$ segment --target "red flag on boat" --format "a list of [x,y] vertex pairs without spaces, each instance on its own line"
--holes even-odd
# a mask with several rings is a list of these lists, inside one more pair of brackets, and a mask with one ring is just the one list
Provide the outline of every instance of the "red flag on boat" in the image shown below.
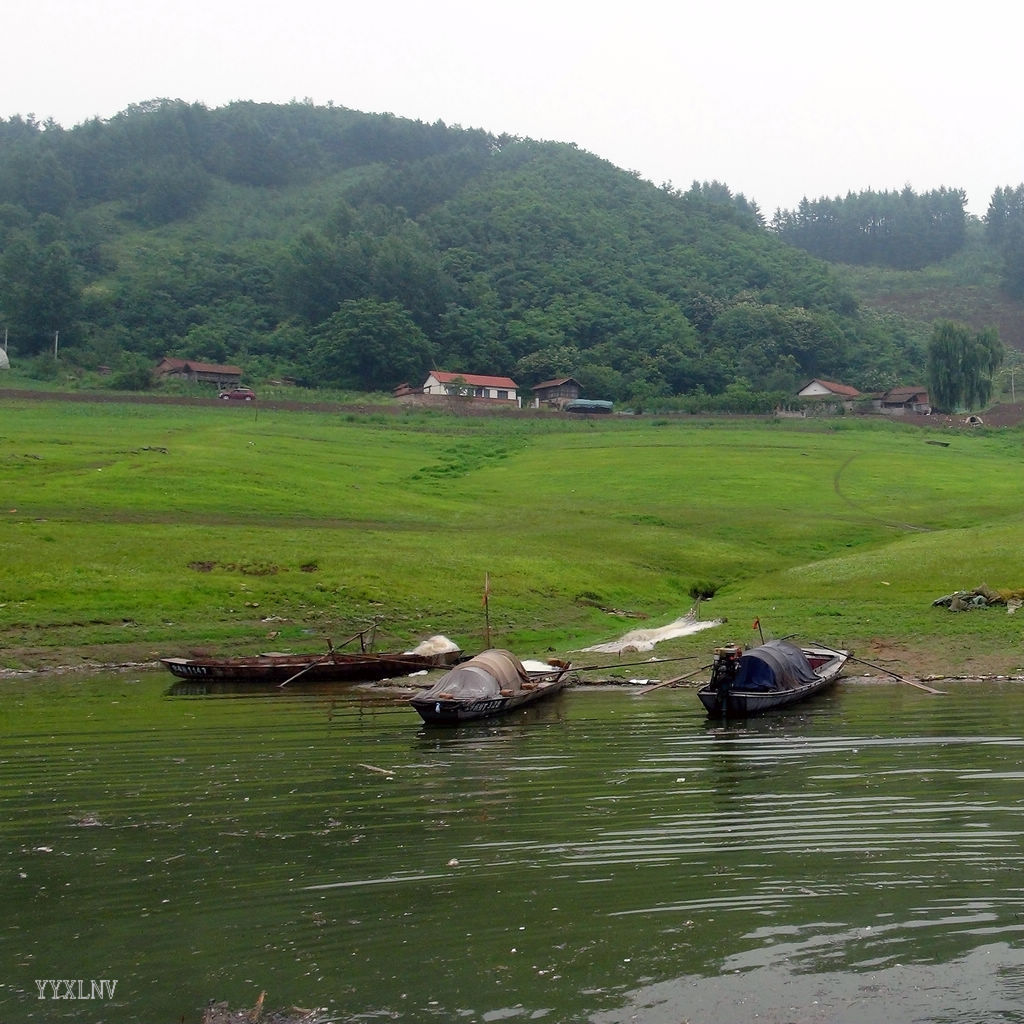
[[754,621],[751,628],[754,629],[760,629],[760,626],[759,617],[754,619]]

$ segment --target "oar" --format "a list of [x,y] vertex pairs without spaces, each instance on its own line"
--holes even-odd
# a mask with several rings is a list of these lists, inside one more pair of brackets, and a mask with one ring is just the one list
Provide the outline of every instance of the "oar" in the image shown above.
[[[891,676],[899,681],[918,688],[926,692],[936,695],[946,695],[946,691],[942,691],[928,686],[920,682],[904,677],[881,666],[847,654],[847,659]],[[841,652],[820,643],[814,643],[818,647],[835,654],[841,654]]]
[[327,653],[309,664],[279,684],[279,688],[283,688],[290,683],[304,674],[312,668],[322,663],[329,658],[333,657],[334,653],[334,647],[329,639],[328,644],[329,649]]
[[710,664],[701,667],[689,673],[657,683],[634,692],[634,696],[640,696],[662,687],[680,682],[712,667]]

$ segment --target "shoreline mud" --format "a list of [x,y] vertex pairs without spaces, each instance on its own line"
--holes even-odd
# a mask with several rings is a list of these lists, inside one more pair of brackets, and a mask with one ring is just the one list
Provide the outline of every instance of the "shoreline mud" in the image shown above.
[[[0,681],[24,680],[54,676],[85,676],[103,673],[127,673],[162,669],[159,659],[142,661],[123,661],[51,664],[20,668],[0,668]],[[929,674],[918,676],[907,673],[891,673],[887,671],[842,674],[840,682],[860,684],[890,684],[895,685],[916,684],[939,685],[956,682],[988,683],[993,682],[1024,682],[1024,674],[1004,673],[951,672],[947,674]],[[636,689],[666,682],[653,676],[624,678],[612,676],[605,678],[578,678],[571,686],[577,689],[615,688]],[[377,691],[405,693],[417,690],[429,685],[430,675],[422,673],[422,682],[412,682],[410,678],[386,679],[371,683],[338,683],[345,686],[367,688]],[[705,684],[705,679],[696,678],[667,683],[666,689],[692,689]]]

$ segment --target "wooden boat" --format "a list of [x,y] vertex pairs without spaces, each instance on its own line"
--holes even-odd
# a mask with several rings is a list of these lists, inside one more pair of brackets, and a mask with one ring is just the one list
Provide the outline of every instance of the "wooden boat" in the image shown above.
[[[426,641],[413,651],[401,653],[344,652],[333,649],[325,654],[300,654],[272,653],[235,657],[162,658],[161,662],[176,678],[192,682],[278,686],[292,681],[308,683],[338,683],[371,682],[393,677],[400,677],[422,670],[453,665],[463,656],[461,650],[449,641],[449,649],[439,650],[427,647],[431,641]],[[417,653],[425,648],[429,653]]]
[[710,716],[739,717],[754,715],[802,701],[832,684],[840,675],[849,656],[847,652],[814,645],[801,647],[783,640],[771,640],[745,651],[739,645],[731,644],[715,649],[710,681],[696,693]]
[[568,685],[570,666],[563,662],[549,662],[547,668],[529,671],[514,654],[506,650],[490,649],[460,664],[443,675],[433,686],[410,699],[411,704],[427,724],[450,725],[506,714],[559,692]]

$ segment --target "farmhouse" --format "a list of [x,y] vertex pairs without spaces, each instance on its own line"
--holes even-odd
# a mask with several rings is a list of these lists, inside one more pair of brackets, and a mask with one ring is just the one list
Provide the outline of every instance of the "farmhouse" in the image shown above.
[[814,399],[821,398],[839,399],[843,401],[849,401],[860,396],[861,392],[850,386],[818,379],[813,379],[799,391],[797,397]]
[[241,382],[242,370],[236,366],[211,364],[178,358],[164,357],[154,370],[155,374],[160,377],[185,379],[192,382],[208,383],[217,388],[228,388],[236,386]]
[[558,408],[563,408],[568,403],[578,399],[582,390],[581,385],[572,377],[545,381],[533,386],[532,390],[534,395],[533,405],[538,408],[541,404],[548,405]]
[[815,378],[799,390],[796,397],[800,400],[796,409],[777,409],[775,415],[803,417],[809,413],[816,415],[831,415],[841,412],[848,412],[854,410],[854,400],[861,397],[861,392],[850,386]]
[[423,387],[423,394],[427,395],[471,398],[507,402],[518,404],[518,385],[511,378],[439,371],[435,370],[429,374]]
[[916,386],[909,386],[890,389],[878,399],[876,405],[883,413],[894,415],[902,415],[908,412],[929,414],[931,410],[928,393],[925,388]]

